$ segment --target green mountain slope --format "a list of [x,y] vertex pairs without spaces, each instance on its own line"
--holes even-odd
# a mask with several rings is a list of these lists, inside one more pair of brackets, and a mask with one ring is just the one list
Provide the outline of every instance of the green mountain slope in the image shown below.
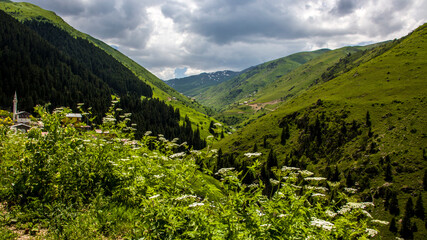
[[200,73],[202,74],[182,78],[172,79],[165,82],[176,90],[186,95],[192,97],[197,95],[207,90],[209,87],[217,85],[234,77],[240,73],[237,72],[229,71],[230,70],[219,71],[211,73]]
[[[231,125],[243,126],[257,118],[275,109],[282,104],[297,96],[319,82],[327,81],[333,75],[350,69],[365,58],[368,50],[378,45],[385,45],[383,43],[360,47],[346,47],[330,51],[326,51],[301,65],[285,75],[267,83],[264,87],[259,88],[257,92],[230,105],[220,113],[216,115],[216,118]],[[253,77],[261,78],[262,76],[256,75]]]
[[[283,165],[301,167],[341,182],[343,186],[356,188],[361,199],[368,201],[373,200],[377,207],[371,214],[375,217],[389,222],[394,216],[397,220],[403,218],[405,213],[404,206],[409,197],[421,195],[426,203],[427,193],[423,188],[422,178],[427,166],[425,150],[427,146],[427,108],[426,104],[427,82],[427,24],[426,23],[405,38],[382,45],[350,62],[354,67],[347,71],[334,67],[323,73],[326,81],[321,81],[310,89],[282,105],[274,111],[249,124],[244,128],[226,138],[216,145],[224,154],[231,163],[243,169],[251,161],[242,154],[253,151],[256,145],[257,151],[263,153],[262,159],[266,159],[271,150],[277,155],[279,167]],[[387,227],[380,228],[387,239],[394,237]],[[417,240],[426,233],[424,226],[415,234]],[[411,218],[419,227],[424,225],[423,220]],[[333,69],[337,71],[336,77],[331,79],[327,77]],[[397,206],[399,211],[392,210],[392,206]]]
[[[176,108],[179,108],[182,116],[187,115],[190,119],[194,126],[200,126],[202,136],[206,137],[209,133],[208,130],[210,121],[215,120],[207,116],[208,110],[196,102],[191,101],[191,100],[174,90],[147,70],[120,52],[101,41],[92,37],[91,36],[80,32],[73,28],[53,12],[45,10],[35,5],[29,3],[2,1],[0,4],[0,9],[6,12],[21,22],[30,20],[34,20],[51,23],[57,27],[69,33],[71,36],[85,39],[92,43],[116,59],[135,74],[141,81],[143,81],[152,87],[154,97],[164,101]],[[184,118],[180,120],[183,122]]]
[[214,108],[218,110],[223,110],[227,105],[235,103],[242,99],[251,97],[254,94],[259,90],[271,82],[283,76],[299,66],[329,50],[324,49],[319,51],[297,53],[289,56],[268,62],[259,65],[245,70],[238,76],[216,86],[210,88],[196,97],[196,99],[206,106]]

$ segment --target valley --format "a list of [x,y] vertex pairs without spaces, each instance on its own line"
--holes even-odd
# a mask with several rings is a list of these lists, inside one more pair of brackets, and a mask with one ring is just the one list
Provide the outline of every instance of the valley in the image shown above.
[[[32,4],[0,0],[0,238],[9,239],[337,239],[423,239],[427,234],[427,83],[427,23],[422,24],[407,35],[398,39],[361,45],[299,52],[236,71],[225,70],[163,81],[138,63],[104,42],[73,28],[55,13]],[[29,114],[32,125],[17,131],[17,108]],[[67,115],[79,112],[83,127],[69,121]],[[160,12],[169,13],[166,8]]]

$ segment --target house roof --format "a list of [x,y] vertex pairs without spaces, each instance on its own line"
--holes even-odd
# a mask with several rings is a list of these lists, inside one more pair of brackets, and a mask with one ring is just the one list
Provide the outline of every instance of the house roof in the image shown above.
[[24,111],[19,111],[21,112],[15,113],[18,115],[25,114],[32,115],[28,112]]
[[32,127],[26,124],[20,123],[18,124],[14,124],[16,125],[11,126],[11,128],[20,128],[20,127],[24,128],[28,128],[28,129]]

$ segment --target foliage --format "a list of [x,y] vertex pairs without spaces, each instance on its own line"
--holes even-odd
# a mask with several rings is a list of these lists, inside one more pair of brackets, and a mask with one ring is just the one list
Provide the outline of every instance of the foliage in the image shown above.
[[[295,237],[317,239],[348,239],[369,237],[375,230],[368,228],[370,220],[359,206],[363,208],[367,204],[353,204],[341,209],[316,196],[311,190],[301,192],[296,185],[297,178],[283,179],[286,170],[276,170],[278,182],[276,193],[269,198],[262,195],[262,186],[242,184],[239,179],[244,172],[221,168],[217,173],[221,182],[210,180],[209,176],[199,171],[196,161],[199,157],[207,161],[216,157],[213,150],[174,152],[180,145],[162,138],[158,140],[147,133],[140,141],[134,140],[132,130],[128,125],[130,120],[119,117],[113,121],[116,109],[113,103],[99,128],[109,135],[88,131],[80,131],[69,125],[63,125],[62,119],[71,110],[65,108],[49,113],[45,107],[36,107],[45,129],[31,129],[28,133],[12,132],[3,127],[0,136],[1,140],[0,151],[0,173],[1,177],[0,200],[7,203],[7,216],[17,218],[13,224],[10,219],[5,221],[18,227],[35,226],[48,229],[48,237],[55,239],[134,238],[165,239],[286,239]],[[255,164],[248,169],[253,174],[259,166]]]

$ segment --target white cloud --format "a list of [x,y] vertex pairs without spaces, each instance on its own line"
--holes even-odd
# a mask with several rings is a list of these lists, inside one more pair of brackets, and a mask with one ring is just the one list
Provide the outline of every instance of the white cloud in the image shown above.
[[284,0],[271,1],[265,0],[205,0],[201,1],[189,0],[77,0],[73,1],[53,0],[29,0],[29,1],[56,12],[77,29],[92,35],[112,45],[118,46],[120,50],[163,79],[175,78],[175,69],[186,69],[186,75],[226,69],[239,70],[270,60],[288,55],[292,53],[323,48],[338,48],[347,45],[354,45],[364,42],[377,42],[402,37],[426,21],[427,0],[407,0],[331,0],[327,1],[313,0],[302,1]]

